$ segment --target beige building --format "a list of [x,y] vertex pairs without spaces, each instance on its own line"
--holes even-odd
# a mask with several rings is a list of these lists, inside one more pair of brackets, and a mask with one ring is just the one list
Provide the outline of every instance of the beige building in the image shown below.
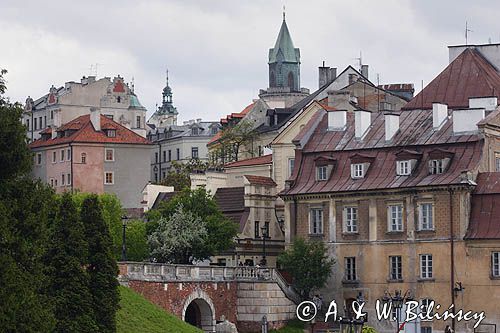
[[[394,294],[395,290],[407,291],[420,305],[423,312],[434,302],[442,307],[433,311],[440,314],[452,304],[458,309],[485,312],[486,317],[477,331],[493,332],[500,323],[498,301],[500,297],[500,252],[498,216],[493,203],[499,192],[497,181],[500,176],[500,111],[498,107],[500,74],[478,47],[469,47],[453,60],[447,68],[399,112],[372,110],[353,105],[353,109],[326,108],[318,110],[294,139],[296,149],[293,173],[281,195],[285,202],[285,237],[287,245],[297,237],[325,242],[335,263],[331,278],[322,293],[325,300],[335,300],[348,309],[357,298],[365,299],[368,316],[368,324],[380,332],[393,332],[396,328],[396,320],[377,321],[374,304],[388,292]],[[402,327],[405,332],[442,332],[447,324],[459,332],[472,332],[475,321],[439,320],[410,321]]]

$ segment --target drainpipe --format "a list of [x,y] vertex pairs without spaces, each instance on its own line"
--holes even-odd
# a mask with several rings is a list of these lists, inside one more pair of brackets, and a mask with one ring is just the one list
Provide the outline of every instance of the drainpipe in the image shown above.
[[70,166],[71,188],[71,192],[73,192],[74,186],[73,167],[73,147],[71,143],[69,144],[70,148]]
[[[452,203],[453,195],[453,190],[449,187],[449,201],[450,223],[450,254],[451,258],[450,263],[450,270],[451,296],[452,304],[455,304],[455,294],[454,289],[455,283],[454,272],[455,268],[454,255],[454,230],[453,207],[453,201]],[[456,318],[452,317],[452,327],[453,333],[455,330],[455,319]]]
[[161,147],[161,143],[162,142],[158,141],[158,159],[159,167],[158,178],[158,182],[161,182],[162,178],[162,165],[161,158],[162,160]]
[[[293,238],[295,238],[297,234],[297,217],[298,209],[297,204],[297,200],[294,196],[293,203],[294,201],[294,233]],[[290,237],[291,242],[292,241],[292,237]]]

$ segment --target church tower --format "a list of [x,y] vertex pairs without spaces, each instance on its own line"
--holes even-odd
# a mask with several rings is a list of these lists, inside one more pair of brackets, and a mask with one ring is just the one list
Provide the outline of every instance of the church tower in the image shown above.
[[168,70],[166,73],[166,85],[162,92],[162,103],[155,112],[147,123],[152,124],[158,127],[164,127],[168,125],[177,125],[177,117],[178,113],[176,108],[173,104],[173,95],[171,87],[170,88],[169,83]]
[[261,90],[259,96],[272,108],[281,108],[290,107],[305,97],[309,95],[309,90],[300,86],[300,52],[299,48],[295,48],[285,18],[285,13],[283,13],[283,19],[277,39],[273,48],[269,49],[268,61],[269,77],[269,86],[267,90]]
[[285,17],[285,13],[283,13],[283,21],[274,48],[269,50],[269,59],[268,63],[269,67],[269,88],[282,87],[289,88],[290,92],[300,92],[300,52],[299,48],[295,48],[286,23]]

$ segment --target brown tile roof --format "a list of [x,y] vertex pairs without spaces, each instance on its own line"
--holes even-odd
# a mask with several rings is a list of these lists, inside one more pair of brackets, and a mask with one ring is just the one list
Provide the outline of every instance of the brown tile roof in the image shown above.
[[207,145],[211,145],[210,144],[215,142],[219,140],[222,134],[222,131],[217,132],[212,138],[211,138],[207,144]]
[[218,206],[224,215],[235,223],[239,225],[239,231],[242,232],[249,215],[249,209],[245,207],[245,202],[244,197],[245,191],[244,187],[232,187],[228,188],[218,188],[214,196],[215,202],[216,200]]
[[268,164],[272,163],[272,154],[258,157],[256,157],[242,160],[229,163],[225,164],[224,167],[235,167],[248,166],[257,165]]
[[454,60],[435,78],[418,94],[402,108],[407,110],[416,109],[431,109],[433,102],[438,102],[446,104],[451,108],[455,108],[468,107],[468,97],[477,97],[496,96],[500,98],[500,74],[491,63],[490,63],[481,55],[479,51],[473,48],[468,48],[463,52]]
[[[252,109],[256,102],[252,102],[252,103],[246,106],[241,112],[237,113],[232,113],[224,118],[221,118],[220,123],[222,124],[226,124],[228,123],[228,119],[237,118],[239,119],[242,118]],[[221,135],[221,131],[219,131],[211,138],[207,144],[208,145],[218,141],[220,139]]]
[[472,196],[472,203],[469,226],[464,239],[477,240],[500,239],[500,205],[497,204],[500,202],[500,173],[496,172],[492,172],[490,173],[483,173],[479,174],[476,180],[477,186]]
[[109,137],[102,131],[96,131],[93,126],[90,120],[90,115],[83,115],[65,124],[57,129],[56,131],[75,130],[75,132],[66,137],[57,138],[45,140],[40,139],[35,141],[30,144],[30,148],[35,148],[75,142],[86,143],[94,143],[143,144],[147,145],[152,143],[145,138],[144,138],[127,128],[102,115],[100,120],[102,129],[116,129],[116,137]]
[[277,185],[272,178],[268,177],[260,176],[248,175],[244,175],[244,177],[248,180],[250,184],[257,185],[271,186],[275,186]]
[[153,204],[152,209],[157,209],[162,202],[167,202],[173,198],[173,197],[179,193],[180,192],[160,192],[157,196],[154,203]]

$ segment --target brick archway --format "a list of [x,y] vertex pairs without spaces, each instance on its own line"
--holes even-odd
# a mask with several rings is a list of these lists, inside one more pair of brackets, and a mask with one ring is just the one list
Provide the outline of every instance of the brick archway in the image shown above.
[[188,307],[192,308],[194,305],[199,313],[199,324],[204,332],[213,332],[215,329],[215,308],[213,303],[209,296],[203,291],[198,289],[187,297],[183,307],[182,314],[182,320],[186,322],[186,314]]

